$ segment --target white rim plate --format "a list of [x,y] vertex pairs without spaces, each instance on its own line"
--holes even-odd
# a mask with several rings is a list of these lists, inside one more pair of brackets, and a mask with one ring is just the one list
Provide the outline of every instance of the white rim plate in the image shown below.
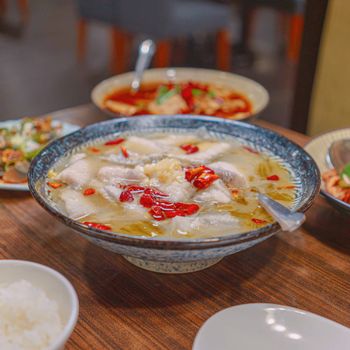
[[350,329],[343,326],[333,321],[312,313],[290,307],[272,304],[246,304],[228,308],[217,313],[207,320],[200,329],[195,339],[192,350],[211,350],[215,349],[226,350],[240,349],[243,350],[269,350],[273,349],[294,350],[327,350],[335,348],[338,350],[348,350],[350,342]]
[[[319,169],[321,174],[326,171],[331,169],[330,165],[328,164],[327,159],[328,150],[330,146],[333,142],[341,139],[350,138],[350,128],[345,128],[343,129],[338,129],[321,135],[316,137],[306,144],[304,148],[310,155],[315,161]],[[326,191],[322,180],[321,183],[321,193],[335,204],[350,211],[350,205],[336,198]]]
[[[29,189],[27,183],[15,184],[8,184],[0,183],[0,190],[24,191],[29,191]],[[80,128],[78,125],[71,124],[66,122],[61,122],[62,124],[62,136],[64,136],[77,130]],[[0,122],[0,128],[9,128],[16,125],[21,120],[10,120],[6,121]],[[61,121],[54,120],[53,123],[57,123]]]
[[[170,79],[178,82],[191,80],[206,83],[214,83],[232,88],[244,94],[252,102],[253,108],[253,113],[248,118],[261,112],[267,105],[269,101],[269,95],[266,89],[260,84],[252,80],[242,76],[231,73],[215,70],[195,68],[158,68],[146,70],[143,77],[143,82],[165,81]],[[134,72],[127,73],[111,77],[101,82],[92,90],[91,97],[94,104],[101,110],[106,111],[104,104],[105,97],[117,89],[130,85],[134,76]],[[113,115],[110,111],[109,115]]]

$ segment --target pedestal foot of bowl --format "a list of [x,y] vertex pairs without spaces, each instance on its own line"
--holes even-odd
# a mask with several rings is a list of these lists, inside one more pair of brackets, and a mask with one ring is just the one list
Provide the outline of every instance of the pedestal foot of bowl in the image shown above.
[[223,258],[217,258],[213,259],[196,261],[188,262],[189,261],[183,262],[166,262],[147,260],[137,258],[128,256],[124,256],[124,258],[134,265],[140,268],[154,272],[160,273],[171,274],[177,274],[194,272],[202,270],[214,265],[219,262]]

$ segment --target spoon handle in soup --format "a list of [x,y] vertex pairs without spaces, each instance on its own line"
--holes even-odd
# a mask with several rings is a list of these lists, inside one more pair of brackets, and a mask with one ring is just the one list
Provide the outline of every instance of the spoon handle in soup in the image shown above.
[[280,225],[283,231],[288,231],[290,232],[295,230],[302,225],[306,218],[304,214],[297,212],[293,212],[284,206],[264,194],[259,193],[258,198],[260,203],[264,208]]
[[153,41],[149,39],[143,41],[140,46],[139,48],[139,52],[136,64],[134,78],[131,84],[131,89],[132,87],[133,92],[137,92],[139,90],[144,70],[147,69],[154,54],[155,50],[155,45]]

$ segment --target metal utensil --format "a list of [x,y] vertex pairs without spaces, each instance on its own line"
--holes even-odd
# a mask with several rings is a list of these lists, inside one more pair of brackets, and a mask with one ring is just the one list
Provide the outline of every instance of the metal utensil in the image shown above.
[[350,139],[341,139],[343,140],[338,140],[333,142],[329,148],[328,151],[327,160],[330,166],[334,167],[337,171],[339,173],[341,172],[346,164],[350,163]]
[[264,194],[259,193],[258,198],[260,203],[264,208],[280,225],[283,231],[288,231],[290,232],[295,230],[302,225],[306,218],[304,214],[297,212],[293,212],[284,206]]
[[154,54],[155,50],[155,45],[153,41],[149,39],[148,39],[140,43],[138,56],[136,64],[134,77],[132,82],[131,84],[131,88],[132,92],[136,92],[139,90],[143,74],[145,69],[147,69]]

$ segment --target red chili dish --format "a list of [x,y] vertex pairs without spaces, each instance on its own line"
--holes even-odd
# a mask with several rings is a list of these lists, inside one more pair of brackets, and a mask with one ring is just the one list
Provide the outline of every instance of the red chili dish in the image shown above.
[[251,101],[241,93],[226,87],[213,84],[194,82],[189,81],[174,84],[170,82],[166,83],[159,82],[143,84],[138,92],[132,92],[129,87],[121,88],[106,96],[104,102],[104,107],[111,112],[120,115],[132,116],[154,114],[186,114],[207,115],[233,119],[242,119],[252,114],[253,110]]

